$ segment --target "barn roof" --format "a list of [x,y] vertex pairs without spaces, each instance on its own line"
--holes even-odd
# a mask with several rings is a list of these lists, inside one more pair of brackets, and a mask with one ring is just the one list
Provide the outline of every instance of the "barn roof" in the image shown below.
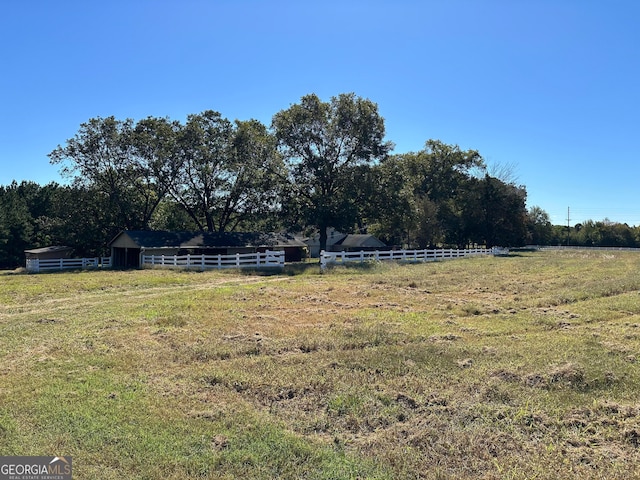
[[74,249],[68,246],[49,246],[47,247],[38,248],[34,249],[24,250],[25,253],[32,254],[40,254],[58,252],[69,251]]
[[248,233],[232,232],[228,233],[194,232],[181,231],[177,232],[161,231],[133,231],[125,230],[116,236],[108,245],[112,244],[122,235],[126,235],[141,248],[166,248],[177,247],[181,248],[212,247],[235,247],[286,246],[305,247],[304,243],[287,234],[273,233]]

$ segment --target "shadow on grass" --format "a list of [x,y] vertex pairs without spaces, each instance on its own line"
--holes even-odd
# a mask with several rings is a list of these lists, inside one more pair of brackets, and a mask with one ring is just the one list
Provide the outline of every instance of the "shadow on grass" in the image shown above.
[[13,270],[0,270],[0,276],[5,276],[22,274],[26,274],[28,273],[25,268],[21,267]]
[[[319,262],[303,262],[286,264],[283,268],[241,268],[215,269],[207,269],[203,270],[194,268],[190,269],[178,267],[165,267],[172,268],[177,271],[186,271],[194,273],[204,273],[213,271],[237,274],[251,276],[276,276],[280,275],[293,276],[308,274],[320,274],[320,269]],[[116,267],[107,269],[79,269],[49,270],[38,272],[28,272],[25,268],[20,268],[13,270],[0,270],[0,276],[19,275],[41,275],[70,274],[80,274],[89,271],[118,271],[122,272],[133,271],[143,271],[149,268],[120,268]],[[159,269],[162,267],[155,267]]]
[[[303,262],[288,263],[282,268],[231,268],[218,270],[216,269],[191,269],[176,267],[167,267],[177,270],[188,271],[194,273],[203,273],[213,271],[243,275],[248,276],[283,276],[315,275],[323,273],[318,260],[315,259],[311,261]],[[67,274],[78,274],[89,271],[141,271],[148,268],[120,268],[116,267],[107,269],[76,269],[50,270],[34,273],[28,272],[23,268],[14,270],[0,271],[0,275],[33,274],[43,275],[41,274],[53,275],[62,273]],[[329,265],[325,268],[324,273],[346,271],[371,271],[378,267],[379,262],[351,262],[343,264],[335,264]]]
[[369,272],[374,270],[378,268],[383,263],[375,261],[365,261],[363,262],[350,262],[344,263],[330,264],[324,269],[324,273],[337,272],[343,272],[341,271],[350,272]]
[[315,275],[325,273],[348,271],[352,272],[354,271],[367,272],[376,269],[381,263],[372,261],[360,262],[350,262],[342,264],[329,264],[323,271],[320,267],[320,263],[316,258],[311,261],[305,262],[287,263],[283,269],[274,268],[268,269],[250,269],[252,268],[233,270],[229,270],[244,275],[272,276],[283,275],[287,276],[310,275]]

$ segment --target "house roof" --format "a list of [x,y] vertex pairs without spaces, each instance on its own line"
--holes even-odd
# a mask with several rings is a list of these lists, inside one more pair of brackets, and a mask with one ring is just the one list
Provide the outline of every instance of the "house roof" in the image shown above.
[[[379,247],[386,247],[386,245],[377,238],[369,234],[346,234],[338,232],[332,228],[327,228],[327,246],[342,245],[349,248],[370,247],[374,248]],[[316,233],[311,236],[302,240],[309,246],[319,246],[319,234]]]
[[341,245],[345,247],[355,248],[362,247],[385,247],[386,245],[381,241],[372,235],[368,234],[348,234],[341,239],[337,241],[334,245]]
[[166,248],[229,247],[256,247],[267,246],[271,247],[284,246],[305,247],[304,243],[296,239],[292,235],[276,233],[241,233],[237,232],[227,233],[196,232],[140,231],[129,231],[125,230],[116,236],[108,245],[112,244],[122,235],[126,235],[141,248]]

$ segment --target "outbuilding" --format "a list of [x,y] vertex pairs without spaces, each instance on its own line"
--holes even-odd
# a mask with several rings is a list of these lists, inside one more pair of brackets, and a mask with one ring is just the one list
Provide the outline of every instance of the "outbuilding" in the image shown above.
[[59,259],[70,258],[73,251],[73,247],[63,246],[50,246],[39,248],[26,250],[24,251],[26,259],[37,259],[41,260],[48,259]]
[[126,230],[119,233],[109,244],[111,250],[112,264],[114,268],[136,268],[140,267],[142,255],[183,255],[187,254],[228,255],[239,253],[263,252],[266,250],[285,251],[285,261],[298,261],[305,255],[306,245],[302,242],[286,234],[238,233],[143,231],[130,231]]

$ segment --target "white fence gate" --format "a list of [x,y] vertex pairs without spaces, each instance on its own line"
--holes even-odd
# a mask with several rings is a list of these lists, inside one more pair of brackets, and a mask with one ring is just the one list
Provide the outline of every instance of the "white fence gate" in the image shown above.
[[208,255],[204,254],[200,255],[143,255],[141,258],[141,266],[182,267],[180,268],[211,269],[236,268],[265,268],[272,267],[283,268],[285,264],[285,251],[267,251],[263,253],[259,252],[242,254],[238,253],[229,255]]
[[375,251],[345,252],[330,252],[322,251],[320,255],[320,261],[322,270],[329,264],[342,264],[350,262],[380,261],[387,260],[391,260],[413,262],[422,262],[482,255],[505,255],[509,250],[495,247],[491,249],[480,248],[466,249],[403,250]]
[[37,273],[45,271],[55,271],[69,269],[103,268],[111,268],[111,257],[97,257],[93,258],[77,258],[49,259],[26,258],[26,268],[29,273]]

